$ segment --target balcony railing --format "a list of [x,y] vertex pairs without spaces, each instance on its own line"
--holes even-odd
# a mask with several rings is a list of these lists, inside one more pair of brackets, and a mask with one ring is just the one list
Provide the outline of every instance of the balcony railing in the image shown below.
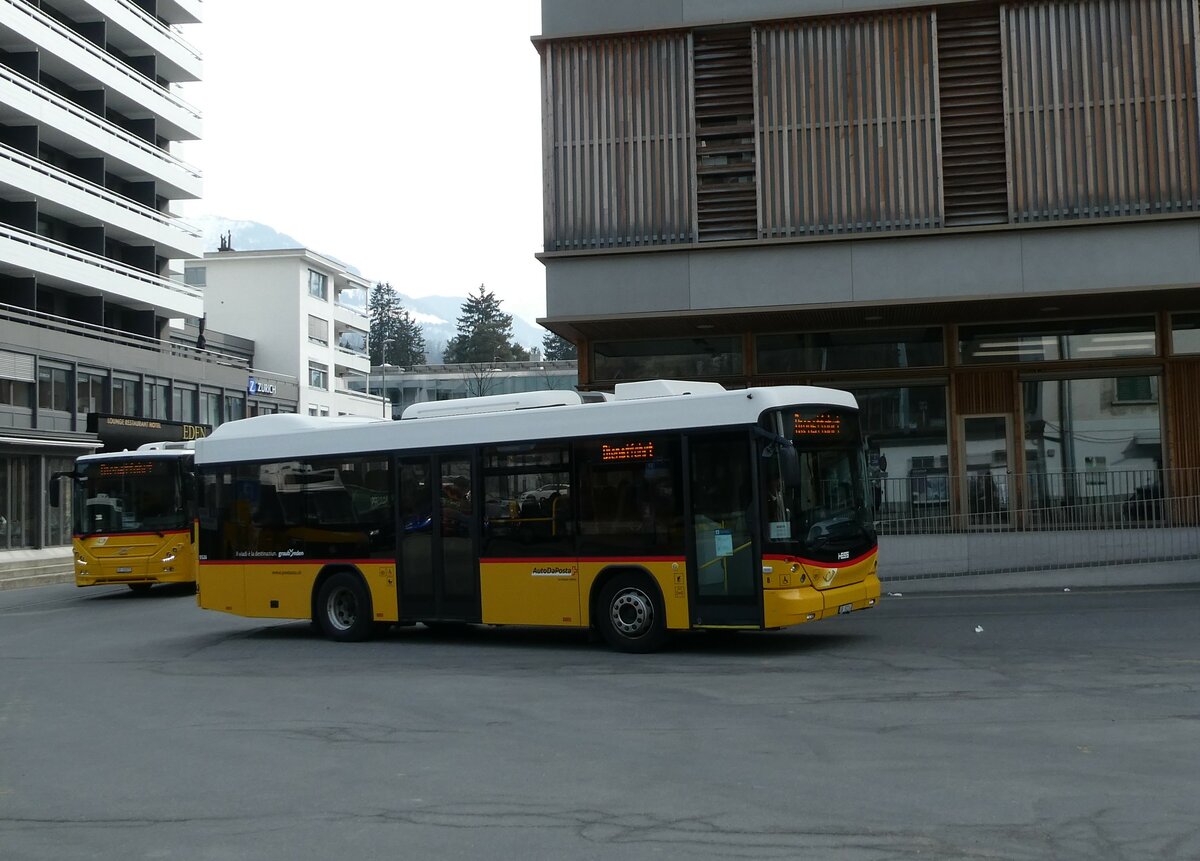
[[85,264],[127,278],[134,279],[157,289],[165,289],[192,299],[202,299],[203,293],[198,289],[110,260],[40,236],[40,235],[5,225],[0,225],[0,240],[7,240],[23,244],[42,251],[58,255],[73,262]]
[[120,5],[151,27],[165,36],[185,50],[195,59],[199,61],[202,57],[198,49],[193,46],[183,38],[176,28],[166,25],[140,8],[129,0],[116,0]]
[[199,170],[191,166],[168,151],[154,145],[64,98],[29,78],[0,65],[0,79],[23,89],[29,94],[53,106],[70,114],[77,119],[89,124],[99,131],[115,138],[181,170],[196,180],[202,178]]
[[177,96],[70,29],[34,7],[20,0],[0,0],[4,4],[14,10],[25,14],[28,18],[49,29],[107,65],[144,91],[157,98],[161,98],[198,121],[201,117],[198,110]]
[[[87,322],[67,318],[0,303],[0,322],[17,323],[133,348],[163,355],[167,355],[250,371],[250,362],[245,358],[206,349],[200,349],[171,341],[138,335]],[[145,366],[152,367],[155,360],[148,358]]]
[[152,220],[163,226],[180,230],[192,238],[199,239],[202,235],[200,230],[176,217],[165,214],[62,170],[0,143],[0,159],[6,160],[45,177],[91,195],[109,204],[123,208],[139,217]]
[[931,474],[874,480],[876,523],[880,535],[881,575],[886,579],[1041,570],[1155,562],[1200,558],[1200,469],[1146,470],[1017,474],[978,472],[963,476]]

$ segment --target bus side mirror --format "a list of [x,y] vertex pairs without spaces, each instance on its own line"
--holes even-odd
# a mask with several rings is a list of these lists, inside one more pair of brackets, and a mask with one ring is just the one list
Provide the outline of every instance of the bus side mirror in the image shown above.
[[184,472],[181,477],[181,492],[184,500],[193,501],[196,487],[195,475],[190,472]]
[[782,446],[778,451],[781,476],[785,486],[794,488],[800,486],[802,482],[802,477],[798,451],[792,446]]
[[56,472],[51,475],[49,486],[49,503],[52,508],[59,508],[61,501],[60,484],[60,480],[64,478],[74,478],[74,472]]

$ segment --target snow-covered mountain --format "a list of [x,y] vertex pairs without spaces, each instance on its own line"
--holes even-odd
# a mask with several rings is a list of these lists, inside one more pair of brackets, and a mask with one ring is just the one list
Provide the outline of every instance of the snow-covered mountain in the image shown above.
[[[302,248],[303,244],[267,225],[252,221],[230,219],[218,216],[188,217],[189,222],[203,232],[205,252],[219,250],[221,235],[230,234],[232,247],[238,251]],[[467,296],[438,296],[410,297],[395,284],[404,307],[421,324],[429,354],[429,362],[439,362],[445,345],[456,333],[456,322]],[[513,314],[514,340],[528,349],[541,347],[546,329]],[[347,270],[357,275],[362,274],[351,265],[317,248],[312,248],[316,252],[345,266]]]

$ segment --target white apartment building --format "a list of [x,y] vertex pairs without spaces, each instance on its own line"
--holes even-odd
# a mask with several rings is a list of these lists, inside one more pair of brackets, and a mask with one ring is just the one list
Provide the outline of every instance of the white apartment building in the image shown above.
[[367,302],[371,283],[336,261],[305,248],[250,251],[224,250],[205,254],[203,260],[186,261],[185,282],[203,290],[208,327],[254,340],[256,367],[298,379],[297,412],[317,416],[359,415],[377,417],[385,413],[383,398],[366,394],[369,372]]
[[49,473],[69,468],[74,456],[100,448],[121,448],[135,442],[119,429],[136,427],[166,437],[204,433],[210,427],[254,409],[270,411],[294,408],[295,384],[282,379],[274,385],[279,397],[248,397],[254,344],[211,332],[205,348],[171,322],[203,316],[202,291],[182,283],[180,260],[203,254],[202,236],[173,214],[173,203],[201,195],[201,173],[176,155],[177,144],[201,136],[201,116],[177,93],[177,84],[200,79],[202,59],[183,34],[201,19],[202,0],[0,0],[0,567],[12,550],[27,554],[64,548],[70,541],[69,519],[46,504]]

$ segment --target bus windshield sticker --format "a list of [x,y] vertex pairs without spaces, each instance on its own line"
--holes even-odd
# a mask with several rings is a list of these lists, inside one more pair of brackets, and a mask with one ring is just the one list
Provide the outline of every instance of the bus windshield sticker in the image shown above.
[[791,539],[791,525],[789,521],[773,521],[769,523],[769,535],[772,540],[787,540]]
[[728,529],[717,529],[714,533],[714,555],[720,557],[728,557],[733,555],[733,548],[732,531]]

